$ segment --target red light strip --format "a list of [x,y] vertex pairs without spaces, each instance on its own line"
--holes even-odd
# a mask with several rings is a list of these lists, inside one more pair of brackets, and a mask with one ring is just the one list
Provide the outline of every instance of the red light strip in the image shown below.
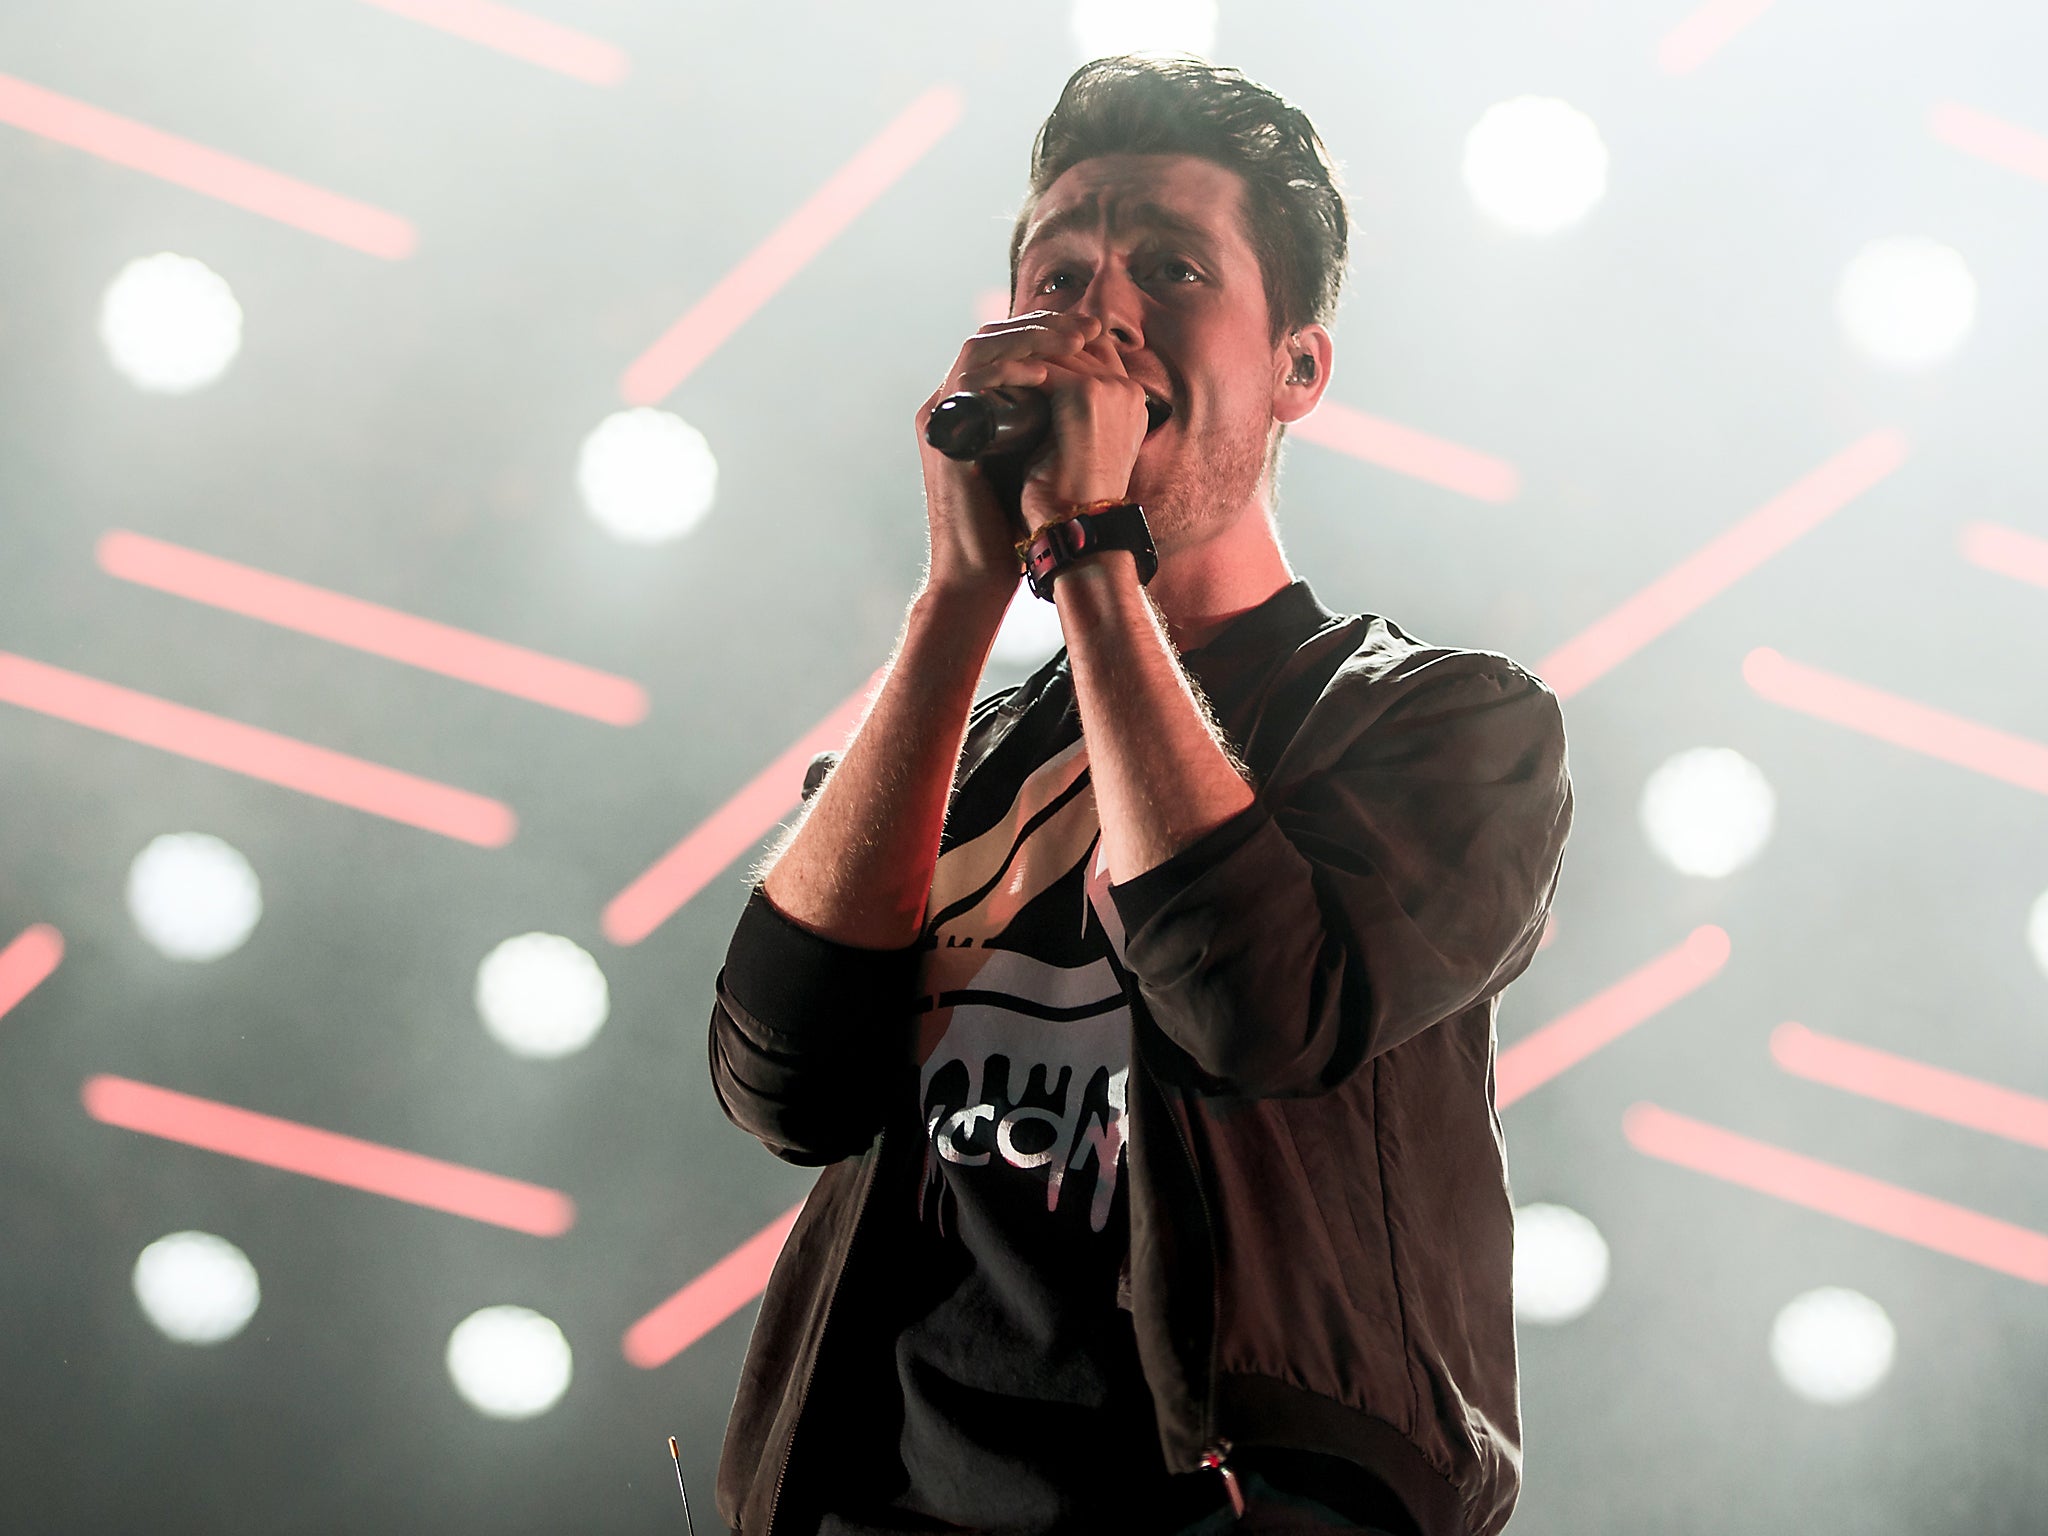
[[1624,1114],[1624,1135],[1639,1152],[1736,1185],[2034,1283],[2048,1285],[2048,1234],[2037,1232],[1646,1104],[1638,1103]]
[[817,752],[844,747],[886,674],[886,667],[753,778],[717,810],[626,887],[603,909],[602,931],[614,944],[629,945],[642,941],[736,859],[753,847],[791,809],[800,804],[803,778]]
[[1976,521],[1965,528],[1960,541],[1964,557],[1980,567],[2021,581],[2048,588],[2048,541],[1994,524]]
[[573,1200],[559,1191],[121,1077],[98,1074],[85,1082],[81,1097],[87,1113],[101,1123],[537,1236],[559,1236],[576,1220]]
[[1505,503],[1519,494],[1520,476],[1511,464],[1487,454],[1325,399],[1311,414],[1291,425],[1289,432],[1300,439],[1486,502]]
[[1773,1057],[1781,1069],[1807,1079],[1922,1114],[2048,1151],[2048,1101],[2000,1086],[1805,1028],[1798,1023],[1786,1023],[1773,1032],[1769,1043]]
[[1561,698],[1585,688],[1894,472],[1905,460],[1908,447],[1900,433],[1881,430],[1858,441],[1783,491],[1543,659],[1536,670]]
[[1735,37],[1770,9],[1775,0],[1708,0],[1677,25],[1661,40],[1657,55],[1658,67],[1666,74],[1683,75],[1698,69]]
[[2042,794],[2048,794],[2048,746],[1788,660],[1767,647],[1750,651],[1743,663],[1743,677],[1759,695],[1772,702],[1881,740]]
[[499,847],[510,841],[517,826],[512,810],[495,800],[56,667],[0,651],[0,701],[388,819],[484,847]]
[[913,166],[959,121],[965,101],[960,91],[942,85],[926,91],[875,136],[627,368],[620,381],[621,395],[628,404],[653,405],[667,396],[873,202]]
[[2048,138],[2019,126],[1959,104],[1942,103],[1929,110],[1928,127],[1935,138],[1953,148],[2030,178],[2048,183]]
[[1496,1104],[1501,1110],[1580,1062],[1711,980],[1725,965],[1732,947],[1724,930],[1708,924],[1694,930],[1684,941],[1583,1003],[1501,1051],[1496,1062]]
[[63,939],[57,929],[49,924],[35,924],[22,931],[0,951],[0,1017],[4,1017],[57,969],[64,953]]
[[623,1336],[623,1351],[628,1363],[651,1370],[666,1363],[761,1294],[780,1250],[803,1207],[800,1202],[632,1325]]
[[625,78],[629,65],[628,56],[614,44],[488,0],[363,0],[367,4],[530,63],[596,85],[612,85]]
[[402,217],[9,76],[0,75],[0,121],[374,256],[395,260],[411,255],[418,244],[413,226]]
[[96,546],[99,565],[111,576],[558,709],[620,726],[638,723],[648,713],[645,690],[629,680],[176,545],[122,530],[105,534]]

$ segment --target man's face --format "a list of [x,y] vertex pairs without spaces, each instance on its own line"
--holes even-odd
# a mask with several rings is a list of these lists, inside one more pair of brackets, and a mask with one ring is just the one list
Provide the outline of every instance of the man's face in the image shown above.
[[1197,542],[1240,516],[1259,489],[1273,424],[1274,389],[1287,351],[1273,340],[1261,267],[1245,231],[1243,178],[1214,162],[1188,155],[1118,155],[1080,161],[1051,184],[1031,215],[1019,255],[1012,313],[1049,309],[1094,314],[1114,340],[1130,376],[1173,408],[1171,418],[1147,436],[1135,464],[1128,495],[1145,506],[1155,541],[1162,550]]

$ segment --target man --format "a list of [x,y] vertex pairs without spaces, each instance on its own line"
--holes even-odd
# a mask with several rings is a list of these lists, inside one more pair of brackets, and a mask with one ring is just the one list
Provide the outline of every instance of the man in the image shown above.
[[[952,391],[1043,391],[1053,430],[1020,486],[923,449],[931,556],[885,684],[747,903],[719,979],[710,1040],[712,1078],[729,1115],[785,1160],[826,1167],[774,1270],[745,1366],[719,1474],[722,1511],[747,1533],[1363,1530],[1487,1536],[1505,1523],[1520,1479],[1508,1195],[1492,1086],[1494,999],[1535,953],[1572,809],[1556,698],[1504,656],[1425,645],[1382,618],[1333,615],[1290,573],[1270,516],[1278,437],[1327,387],[1347,221],[1322,145],[1304,115],[1234,72],[1187,60],[1106,59],[1077,71],[1039,137],[1012,248],[1013,316],[972,336],[917,422]],[[1024,684],[974,704],[972,694],[1019,575],[1019,540],[1056,602],[1067,648]],[[1130,503],[1141,505],[1158,561],[1148,574]]]

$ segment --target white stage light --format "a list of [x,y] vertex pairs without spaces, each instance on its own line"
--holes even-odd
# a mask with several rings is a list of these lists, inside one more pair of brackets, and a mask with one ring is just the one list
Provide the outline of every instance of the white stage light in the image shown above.
[[1769,841],[1774,826],[1775,794],[1759,768],[1733,749],[1699,747],[1668,758],[1647,780],[1639,806],[1640,823],[1654,851],[1679,872],[1716,879],[1750,864]]
[[1218,22],[1218,0],[1075,0],[1071,15],[1071,30],[1084,59],[1132,53],[1187,53],[1206,56],[1214,47]]
[[1469,191],[1481,210],[1500,223],[1522,233],[1546,234],[1579,220],[1599,201],[1606,188],[1609,156],[1599,131],[1590,118],[1561,99],[1526,95],[1489,107],[1467,134],[1462,171]]
[[1609,1250],[1598,1230],[1587,1217],[1562,1205],[1538,1203],[1518,1207],[1514,1214],[1513,1298],[1517,1318],[1535,1323],[1560,1324],[1574,1320],[1588,1311],[1604,1290],[1609,1274]]
[[2048,975],[2048,891],[2044,891],[2031,906],[2027,928],[2027,940],[2034,959],[2044,975]]
[[1871,361],[1890,368],[1909,369],[1929,365],[1949,356],[1962,344],[1974,321],[1977,299],[1976,282],[1960,253],[1932,239],[1899,237],[1871,241],[1858,252],[1843,274],[1836,298],[1837,316],[1853,345]]
[[144,1247],[136,1262],[131,1281],[143,1313],[158,1330],[175,1342],[198,1345],[220,1343],[239,1334],[254,1314],[260,1302],[259,1276],[246,1255],[230,1241],[210,1233],[188,1230],[169,1234]]
[[559,1058],[586,1047],[609,1016],[608,984],[594,957],[570,939],[537,931],[503,941],[479,964],[474,991],[475,1005],[489,1033],[515,1055],[539,1059]]
[[554,1407],[569,1387],[572,1373],[572,1350],[558,1326],[549,1318],[522,1306],[500,1305],[482,1308],[465,1319],[450,1333],[445,1364],[458,1393],[478,1412],[495,1419],[520,1420],[536,1417]]
[[195,962],[213,961],[237,950],[247,939],[263,913],[260,881],[241,852],[215,836],[191,832],[159,835],[132,862],[126,886],[126,900],[131,916],[145,939],[167,958]]
[[693,529],[714,503],[718,471],[716,459],[704,435],[675,415],[650,407],[638,407],[610,414],[584,438],[579,454],[577,482],[586,510],[593,520],[623,542],[652,545],[679,538]]
[[241,343],[242,311],[226,281],[199,260],[166,252],[128,262],[105,291],[100,310],[99,331],[115,369],[144,391],[173,394],[188,393],[218,378],[237,354]]
[[1868,1397],[1889,1373],[1895,1355],[1896,1333],[1883,1307],[1866,1295],[1841,1287],[1822,1287],[1797,1296],[1778,1313],[1770,1337],[1770,1356],[1783,1381],[1799,1396],[1819,1404],[1842,1405]]
[[1056,605],[1036,597],[1021,581],[993,641],[990,662],[1004,667],[1034,670],[1065,643]]

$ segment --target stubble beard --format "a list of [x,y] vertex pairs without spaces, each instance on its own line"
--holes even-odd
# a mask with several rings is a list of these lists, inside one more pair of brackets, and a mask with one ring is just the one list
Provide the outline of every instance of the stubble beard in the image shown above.
[[1234,522],[1256,495],[1266,468],[1270,419],[1248,418],[1185,440],[1183,449],[1157,483],[1133,486],[1133,497],[1142,503],[1153,542],[1162,555],[1200,543]]

